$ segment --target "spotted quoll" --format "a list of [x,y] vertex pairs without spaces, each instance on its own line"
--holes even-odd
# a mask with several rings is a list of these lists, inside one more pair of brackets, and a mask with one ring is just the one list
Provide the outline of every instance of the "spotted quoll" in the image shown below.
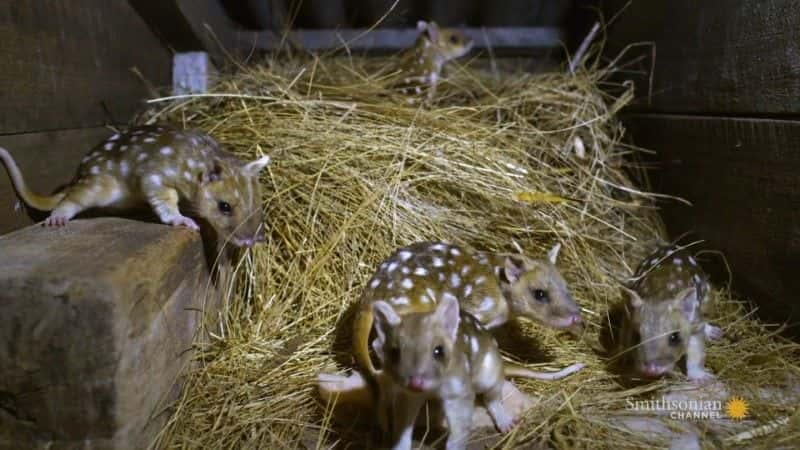
[[503,361],[494,337],[471,315],[460,312],[458,300],[454,296],[445,294],[434,310],[399,315],[392,305],[384,301],[377,301],[372,304],[377,336],[372,347],[385,369],[379,392],[379,416],[385,418],[384,430],[390,433],[392,449],[411,449],[413,426],[421,408],[427,400],[440,401],[446,418],[449,432],[446,449],[464,449],[471,430],[476,395],[481,395],[482,400],[499,431],[508,432],[516,421],[506,410],[502,401],[502,387],[504,382]]
[[700,381],[711,379],[713,375],[705,369],[705,338],[719,339],[723,330],[706,322],[702,315],[708,311],[710,300],[708,278],[688,250],[675,246],[662,246],[642,261],[626,290],[629,299],[624,331],[625,341],[631,348],[635,368],[646,377],[657,377],[673,371],[676,364],[682,357],[686,356],[686,371],[689,379]]
[[[535,259],[520,255],[480,252],[442,242],[421,242],[399,249],[381,264],[367,284],[360,301],[360,307],[354,323],[354,354],[359,365],[373,375],[377,372],[369,354],[369,337],[373,324],[373,304],[379,300],[390,304],[399,315],[429,311],[444,297],[451,296],[459,300],[462,308],[487,328],[495,328],[515,317],[529,318],[551,327],[579,331],[582,326],[580,310],[570,295],[564,280],[554,265],[561,245],[556,245],[546,259]],[[579,369],[583,365],[574,365],[556,374],[537,374],[508,366],[507,373],[527,377],[553,379],[567,375]]]
[[63,226],[78,213],[89,209],[130,210],[149,204],[163,223],[198,230],[199,226],[193,219],[181,213],[178,201],[184,201],[188,212],[197,217],[207,220],[221,238],[229,239],[237,246],[249,247],[264,239],[265,234],[262,220],[261,191],[258,174],[269,162],[268,156],[246,163],[223,151],[218,143],[209,135],[195,131],[184,131],[162,126],[139,126],[114,135],[102,142],[83,158],[73,181],[62,191],[50,196],[34,193],[27,186],[17,165],[9,152],[0,147],[0,157],[7,169],[15,189],[23,201],[30,207],[44,211],[53,211],[43,224],[47,226]]
[[[420,34],[413,47],[408,49],[400,56],[399,73],[400,82],[398,83],[402,91],[407,94],[421,94],[426,91],[428,100],[433,98],[445,64],[449,61],[459,58],[469,52],[473,45],[473,40],[461,32],[451,29],[442,29],[434,22],[418,21],[418,28]],[[415,103],[414,99],[409,99],[409,103]]]

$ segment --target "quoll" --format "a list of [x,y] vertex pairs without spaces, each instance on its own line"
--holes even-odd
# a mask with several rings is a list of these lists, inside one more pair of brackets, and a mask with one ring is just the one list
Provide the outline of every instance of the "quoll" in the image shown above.
[[473,45],[473,40],[463,33],[452,29],[442,29],[434,22],[419,21],[417,26],[420,34],[413,47],[408,49],[400,56],[399,77],[403,80],[399,83],[403,92],[407,94],[421,94],[426,90],[428,99],[432,99],[441,76],[444,65],[449,61],[459,58],[469,52]]
[[197,217],[207,220],[221,237],[230,239],[237,246],[248,247],[264,239],[265,233],[262,220],[261,191],[258,174],[270,161],[269,155],[247,163],[223,151],[218,143],[209,135],[196,131],[183,131],[163,126],[139,126],[111,136],[84,157],[72,182],[62,191],[50,196],[34,193],[28,187],[15,161],[7,150],[0,148],[0,157],[5,165],[17,193],[28,206],[43,211],[53,211],[43,224],[49,226],[63,226],[77,214],[88,209],[129,210],[149,205],[163,223],[198,230],[196,221],[180,212],[179,201],[184,201],[187,211]]
[[379,390],[378,413],[388,423],[383,425],[390,433],[393,449],[410,449],[414,424],[421,407],[428,400],[440,401],[447,421],[449,433],[446,446],[449,450],[465,448],[472,424],[476,395],[480,395],[498,430],[505,433],[514,426],[515,420],[506,410],[502,401],[502,387],[504,382],[503,361],[494,338],[477,320],[467,313],[460,313],[458,300],[452,295],[446,293],[433,311],[412,313],[400,316],[390,304],[384,301],[372,303],[377,337],[373,343],[373,349],[384,367],[384,377]]
[[703,381],[714,377],[705,368],[705,339],[719,339],[723,330],[706,322],[702,316],[708,311],[710,301],[708,277],[702,270],[693,256],[684,248],[673,246],[662,246],[657,249],[639,265],[629,287],[625,288],[628,294],[629,304],[628,315],[623,332],[627,343],[632,349],[635,368],[646,377],[657,377],[672,371],[679,360],[685,355],[687,377],[692,380]]
[[[472,251],[462,247],[442,242],[421,242],[399,249],[381,264],[367,284],[360,300],[360,307],[354,323],[353,345],[356,362],[372,375],[377,373],[369,354],[369,337],[373,324],[373,303],[380,301],[390,304],[399,315],[429,311],[445,296],[452,296],[460,300],[462,309],[474,316],[486,328],[495,328],[515,317],[525,317],[555,328],[580,330],[582,326],[580,310],[570,295],[564,280],[555,266],[560,244],[551,249],[548,260],[534,259],[526,256]],[[533,378],[553,379],[570,374],[583,366],[577,364],[553,374],[539,374],[508,366],[508,373]]]

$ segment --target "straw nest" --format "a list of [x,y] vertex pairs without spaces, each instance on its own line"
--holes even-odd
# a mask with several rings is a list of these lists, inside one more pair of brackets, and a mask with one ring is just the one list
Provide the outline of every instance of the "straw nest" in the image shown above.
[[521,389],[539,400],[510,435],[497,437],[491,430],[474,434],[485,444],[507,447],[548,445],[556,447],[631,448],[665,443],[688,428],[707,437],[706,446],[734,445],[774,447],[800,438],[800,419],[795,411],[798,347],[771,334],[724,290],[716,290],[717,306],[712,319],[725,328],[726,338],[707,347],[707,363],[723,382],[709,396],[715,401],[741,395],[750,405],[747,421],[716,420],[684,421],[629,411],[627,401],[681,395],[682,379],[626,385],[596,344],[609,322],[608,309],[623,298],[615,279],[630,275],[639,259],[665,234],[656,209],[656,197],[645,192],[636,149],[622,142],[624,130],[614,115],[631,98],[629,89],[610,97],[598,88],[609,75],[600,67],[581,70],[574,76],[557,73],[533,75],[518,72],[481,70],[477,61],[454,67],[431,105],[409,104],[393,87],[390,60],[341,57],[270,60],[220,77],[210,94],[154,100],[146,121],[168,121],[210,132],[230,150],[248,159],[267,152],[275,161],[262,175],[270,238],[244,256],[209,343],[198,344],[199,364],[193,369],[157,445],[164,447],[211,448],[265,448],[369,445],[368,428],[336,424],[314,395],[317,374],[351,369],[349,349],[351,311],[374,268],[396,248],[414,241],[441,239],[481,249],[542,255],[556,242],[564,243],[558,263],[590,325],[582,341],[529,323],[512,324],[500,344],[508,356],[537,368],[557,368],[580,361],[589,367],[560,382],[514,381]]

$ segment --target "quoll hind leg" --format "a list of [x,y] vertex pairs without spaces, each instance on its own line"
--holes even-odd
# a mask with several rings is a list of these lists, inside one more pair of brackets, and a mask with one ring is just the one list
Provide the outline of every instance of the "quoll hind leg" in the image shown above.
[[503,390],[504,380],[501,379],[500,382],[493,386],[483,394],[483,401],[489,414],[494,422],[498,430],[502,433],[507,433],[516,425],[517,421],[515,417],[507,411],[503,403]]
[[475,407],[475,398],[474,394],[467,394],[453,399],[445,399],[443,402],[443,407],[447,420],[449,433],[447,438],[446,447],[447,450],[461,450],[465,449],[470,435],[472,424],[472,419]]
[[148,202],[163,223],[175,226],[182,226],[196,231],[200,228],[194,220],[181,214],[178,207],[179,199],[178,193],[174,188],[166,187],[158,183],[147,181],[143,183],[142,190]]
[[413,431],[414,424],[421,408],[425,402],[425,398],[418,395],[411,395],[398,389],[393,394],[393,401],[388,402],[391,408],[391,416],[393,430],[391,440],[392,450],[411,450]]
[[124,190],[113,177],[102,175],[94,177],[81,179],[75,184],[67,188],[63,199],[44,222],[42,226],[64,226],[68,221],[81,212],[92,208],[109,206],[119,201],[124,195]]

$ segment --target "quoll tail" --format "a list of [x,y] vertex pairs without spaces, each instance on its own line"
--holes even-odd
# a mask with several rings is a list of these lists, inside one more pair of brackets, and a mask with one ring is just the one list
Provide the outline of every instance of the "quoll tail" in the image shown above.
[[504,365],[504,369],[505,375],[511,377],[530,378],[550,381],[564,378],[582,369],[586,365],[582,363],[577,363],[569,366],[559,371],[553,372],[535,372],[516,364],[506,362]]
[[354,322],[353,345],[353,351],[357,362],[369,375],[374,376],[377,372],[370,357],[369,350],[369,338],[373,323],[373,316],[371,310],[361,310],[357,315]]
[[9,152],[0,146],[0,157],[6,168],[15,190],[20,198],[29,206],[42,211],[50,211],[56,208],[56,207],[64,197],[64,193],[60,193],[50,196],[45,196],[32,192],[27,186],[19,168]]

